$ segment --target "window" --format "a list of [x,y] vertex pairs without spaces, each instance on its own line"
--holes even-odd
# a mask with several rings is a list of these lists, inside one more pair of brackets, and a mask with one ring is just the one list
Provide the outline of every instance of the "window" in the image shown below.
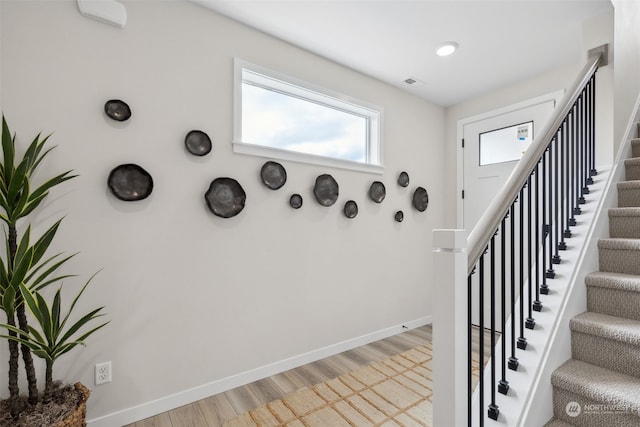
[[380,108],[328,91],[246,62],[235,59],[235,120],[234,151],[242,153],[373,172],[382,173],[380,130],[382,113]]
[[479,165],[482,166],[518,160],[523,156],[533,139],[533,121],[498,129],[479,134]]

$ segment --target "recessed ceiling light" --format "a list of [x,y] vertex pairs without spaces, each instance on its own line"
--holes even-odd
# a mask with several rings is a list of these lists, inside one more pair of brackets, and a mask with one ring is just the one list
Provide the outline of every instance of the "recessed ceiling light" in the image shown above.
[[458,46],[459,45],[455,42],[447,42],[441,45],[440,45],[436,51],[437,55],[442,56],[446,56],[450,55],[455,52]]

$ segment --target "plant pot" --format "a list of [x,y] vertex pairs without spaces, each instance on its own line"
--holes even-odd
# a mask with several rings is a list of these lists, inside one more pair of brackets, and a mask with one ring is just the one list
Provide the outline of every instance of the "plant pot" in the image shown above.
[[53,426],[54,427],[86,427],[86,404],[88,399],[90,395],[90,390],[85,387],[82,383],[78,382],[74,384],[74,388],[82,393],[82,397],[75,410],[70,414],[63,420]]

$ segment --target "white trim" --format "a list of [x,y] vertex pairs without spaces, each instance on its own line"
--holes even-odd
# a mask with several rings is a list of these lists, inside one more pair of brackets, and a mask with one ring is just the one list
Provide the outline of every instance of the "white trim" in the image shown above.
[[457,174],[456,178],[457,184],[456,203],[457,223],[456,227],[462,229],[464,224],[463,217],[463,201],[460,196],[463,189],[464,181],[464,164],[463,149],[460,143],[464,135],[464,126],[483,120],[531,107],[551,100],[555,102],[554,109],[566,91],[562,89],[510,105],[476,115],[461,119],[457,121],[457,135],[456,140],[457,152]]
[[243,154],[269,158],[276,158],[282,160],[286,160],[315,165],[325,166],[383,175],[384,171],[384,167],[380,165],[361,163],[309,154],[300,153],[286,150],[282,150],[271,147],[245,143],[236,141],[232,144],[234,153]]
[[126,409],[89,420],[87,424],[91,427],[111,427],[117,425],[126,425],[176,408],[231,389],[328,357],[382,339],[428,324],[432,322],[431,316],[427,316],[357,337],[289,358],[205,384]]
[[[234,152],[325,166],[329,166],[380,174],[384,171],[383,162],[383,108],[377,105],[351,97],[335,91],[318,86],[250,62],[234,57],[234,78],[233,139],[232,143]],[[248,71],[257,83],[280,90],[284,93],[298,94],[302,98],[311,100],[320,104],[366,118],[368,123],[367,138],[367,163],[352,162],[341,159],[295,152],[261,145],[251,144],[242,140],[242,94],[243,70]]]

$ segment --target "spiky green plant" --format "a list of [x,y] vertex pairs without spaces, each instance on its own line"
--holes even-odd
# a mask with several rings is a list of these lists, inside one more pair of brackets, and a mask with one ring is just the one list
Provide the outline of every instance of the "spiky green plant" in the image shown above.
[[[36,320],[39,328],[29,325],[29,332],[27,336],[19,329],[7,324],[0,324],[0,326],[12,331],[15,335],[0,335],[0,337],[18,342],[27,347],[37,356],[45,360],[46,366],[45,389],[45,399],[51,396],[53,389],[53,364],[58,358],[78,345],[85,345],[84,340],[110,322],[105,322],[87,331],[81,332],[91,321],[105,315],[100,313],[105,307],[97,308],[84,315],[74,323],[67,327],[67,322],[79,298],[84,292],[94,275],[85,284],[76,296],[64,317],[61,316],[61,287],[57,291],[50,307],[40,292],[31,290],[23,284],[20,284],[20,292],[31,313]],[[74,334],[81,334],[79,337]]]
[[[21,158],[16,158],[16,136],[11,134],[3,114],[1,143],[3,158],[0,164],[0,220],[5,224],[6,258],[0,267],[0,307],[6,314],[7,324],[15,329],[9,332],[9,336],[16,338],[19,330],[28,335],[29,327],[20,286],[24,286],[36,290],[59,280],[64,276],[55,277],[56,269],[69,259],[58,254],[44,260],[44,255],[57,231],[60,221],[50,228],[34,245],[30,245],[30,227],[27,228],[22,238],[18,239],[18,221],[32,213],[41,203],[54,187],[76,176],[67,171],[55,176],[36,186],[32,181],[35,170],[54,147],[44,148],[49,136],[42,138],[39,133],[29,145]],[[18,379],[18,360],[21,351],[23,357],[28,385],[29,402],[36,403],[38,399],[38,389],[33,361],[29,347],[23,344],[19,347],[17,341],[13,339],[9,341],[10,356],[9,361],[9,384],[10,398],[19,396]]]

